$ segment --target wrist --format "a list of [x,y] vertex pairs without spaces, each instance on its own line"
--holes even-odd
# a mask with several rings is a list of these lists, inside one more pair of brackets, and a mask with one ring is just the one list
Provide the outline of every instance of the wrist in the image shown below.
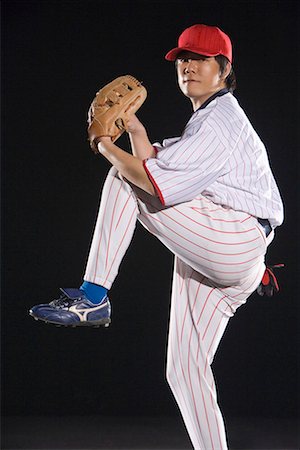
[[94,140],[96,146],[99,152],[102,154],[107,150],[109,151],[109,150],[112,146],[115,147],[113,141],[112,143],[111,137],[107,136],[101,136],[103,137],[99,137]]
[[146,135],[146,130],[143,126],[137,129],[131,129],[133,130],[129,129],[128,131],[128,134],[133,137],[136,136],[142,136]]
[[99,137],[97,137],[93,139],[93,145],[97,148],[98,148],[98,144],[101,142],[101,138]]

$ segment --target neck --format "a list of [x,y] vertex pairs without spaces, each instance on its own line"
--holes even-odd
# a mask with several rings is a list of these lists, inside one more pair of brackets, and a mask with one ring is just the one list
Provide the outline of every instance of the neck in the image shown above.
[[194,112],[204,106],[207,101],[209,101],[209,99],[213,97],[214,98],[219,92],[225,90],[223,89],[227,89],[226,86],[221,86],[223,87],[220,87],[214,91],[200,98],[199,97],[194,99],[195,98],[191,98],[191,100],[193,107]]

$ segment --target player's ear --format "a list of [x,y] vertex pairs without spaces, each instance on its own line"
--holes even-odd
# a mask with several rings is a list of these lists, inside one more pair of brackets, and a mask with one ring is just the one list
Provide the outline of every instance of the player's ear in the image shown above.
[[221,77],[224,81],[226,79],[231,72],[232,68],[232,66],[230,62],[228,61],[223,71],[223,73],[221,73]]

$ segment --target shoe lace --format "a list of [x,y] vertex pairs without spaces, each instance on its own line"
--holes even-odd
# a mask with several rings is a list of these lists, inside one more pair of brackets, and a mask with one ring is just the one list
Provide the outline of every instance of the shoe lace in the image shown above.
[[69,299],[65,294],[62,294],[58,299],[54,299],[54,300],[50,302],[50,306],[57,308],[61,308],[68,307],[73,300]]

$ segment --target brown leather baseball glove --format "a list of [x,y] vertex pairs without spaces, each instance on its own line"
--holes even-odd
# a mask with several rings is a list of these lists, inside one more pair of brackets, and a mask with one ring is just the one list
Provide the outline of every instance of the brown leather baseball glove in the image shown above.
[[88,138],[92,149],[97,155],[99,152],[97,146],[97,138],[104,136],[110,136],[114,143],[119,138],[126,129],[127,120],[130,114],[134,114],[140,107],[146,99],[147,92],[144,86],[136,79],[130,75],[124,75],[115,79],[97,92],[95,97],[91,104],[88,113]]

